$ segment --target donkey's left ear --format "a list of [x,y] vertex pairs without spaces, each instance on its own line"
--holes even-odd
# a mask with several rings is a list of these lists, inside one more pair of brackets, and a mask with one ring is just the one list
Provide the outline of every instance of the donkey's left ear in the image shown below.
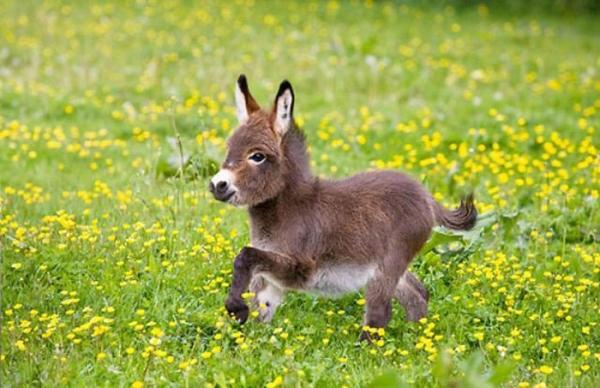
[[294,93],[291,85],[289,81],[285,80],[280,85],[275,99],[274,108],[274,128],[276,132],[283,136],[290,128],[293,123]]

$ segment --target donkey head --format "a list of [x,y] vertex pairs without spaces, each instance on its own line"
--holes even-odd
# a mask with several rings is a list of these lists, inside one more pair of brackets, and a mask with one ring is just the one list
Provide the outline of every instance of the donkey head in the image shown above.
[[296,130],[293,118],[294,95],[291,84],[286,80],[281,83],[271,110],[262,110],[250,93],[245,75],[240,75],[236,85],[235,96],[239,126],[227,141],[228,152],[219,172],[211,180],[209,188],[216,199],[225,202],[238,206],[243,205],[254,206],[275,197],[284,189],[290,168],[290,164],[286,154],[290,147],[286,147],[285,137]]

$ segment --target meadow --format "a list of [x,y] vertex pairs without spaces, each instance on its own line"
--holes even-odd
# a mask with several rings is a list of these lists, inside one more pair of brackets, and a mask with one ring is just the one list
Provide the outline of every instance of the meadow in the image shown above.
[[[0,381],[2,386],[319,386],[446,386],[591,387],[600,385],[600,249],[600,183],[600,15],[514,12],[482,4],[469,7],[433,6],[429,8],[395,2],[156,1],[150,0],[89,2],[0,1],[0,230],[1,282]],[[255,98],[263,105],[271,104],[280,81],[287,77],[295,87],[297,121],[307,135],[315,174],[335,178],[370,169],[398,169],[418,178],[444,205],[455,206],[463,195],[473,190],[482,220],[472,232],[458,234],[439,229],[411,267],[430,290],[430,315],[419,323],[408,323],[399,304],[382,339],[372,344],[359,343],[364,300],[360,293],[333,301],[291,292],[270,325],[250,321],[241,327],[225,314],[224,303],[236,253],[249,242],[246,211],[214,201],[206,186],[224,156],[226,138],[237,124],[233,90],[238,74],[246,73]]]

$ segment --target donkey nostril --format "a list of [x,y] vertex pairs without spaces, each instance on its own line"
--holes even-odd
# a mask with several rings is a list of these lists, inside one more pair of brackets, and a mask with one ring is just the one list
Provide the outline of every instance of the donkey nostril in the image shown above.
[[216,188],[217,192],[224,192],[227,188],[227,183],[223,181],[221,181],[217,183]]
[[211,182],[209,184],[209,191],[212,193],[214,193],[215,189],[215,185]]

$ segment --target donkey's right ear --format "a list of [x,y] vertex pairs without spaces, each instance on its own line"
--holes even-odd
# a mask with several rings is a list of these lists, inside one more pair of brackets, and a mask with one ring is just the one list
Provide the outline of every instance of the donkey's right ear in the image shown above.
[[241,124],[247,120],[250,114],[260,109],[259,105],[256,102],[250,93],[246,77],[244,74],[241,74],[238,79],[236,85],[235,95],[236,105],[237,114],[239,123]]

